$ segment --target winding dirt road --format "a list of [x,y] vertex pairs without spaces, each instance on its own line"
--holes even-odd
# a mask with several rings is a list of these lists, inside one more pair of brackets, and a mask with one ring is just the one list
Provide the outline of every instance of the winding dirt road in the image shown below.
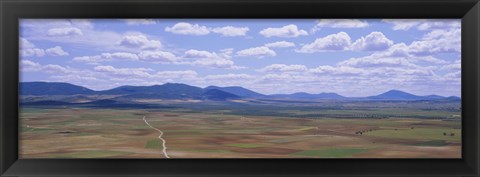
[[166,140],[162,138],[163,134],[164,134],[162,130],[161,132],[161,130],[154,127],[149,124],[146,119],[146,116],[144,116],[143,119],[148,126],[155,130],[159,132],[161,134],[157,137],[162,141],[163,151],[163,153],[166,158],[171,158],[168,155],[167,151],[166,151],[167,149],[166,144]]

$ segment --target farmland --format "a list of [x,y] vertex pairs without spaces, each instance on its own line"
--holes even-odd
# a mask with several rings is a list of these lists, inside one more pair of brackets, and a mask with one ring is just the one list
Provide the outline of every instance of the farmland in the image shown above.
[[99,108],[67,106],[23,106],[20,112],[20,158],[166,158],[162,151],[162,142],[158,138],[159,132],[146,125],[142,119],[144,115],[150,125],[163,131],[168,155],[172,158],[461,158],[461,125],[460,110],[451,109],[452,102],[424,105],[420,102],[412,102],[408,104],[404,102],[373,102],[369,103],[357,102],[310,104],[306,106],[293,106],[286,103],[274,105],[268,103],[263,106],[239,104],[228,105],[213,103],[197,104],[185,103],[168,103],[172,107],[143,109],[135,108]]
[[[469,102],[464,91],[474,87],[465,87],[465,76],[476,73],[462,71],[467,57],[462,52],[462,19],[250,19],[154,18],[148,19],[20,19],[16,22],[20,30],[17,35],[18,63],[12,66],[19,72],[7,80],[9,89],[15,89],[16,102],[3,102],[17,108],[5,110],[17,114],[3,119],[17,121],[18,157],[29,159],[112,159],[243,158],[304,159],[349,158],[418,158],[429,159],[462,158],[462,150],[472,143],[461,139],[473,130],[462,129],[464,120],[474,119],[462,104]],[[350,170],[359,171],[365,169],[365,164],[359,164]],[[378,174],[384,174],[387,169],[377,168]],[[453,170],[457,166],[444,164],[446,168]],[[288,12],[295,6],[280,9]],[[264,2],[254,3],[267,8]],[[365,6],[358,6],[357,10],[364,10]],[[178,13],[188,13],[187,8]]]

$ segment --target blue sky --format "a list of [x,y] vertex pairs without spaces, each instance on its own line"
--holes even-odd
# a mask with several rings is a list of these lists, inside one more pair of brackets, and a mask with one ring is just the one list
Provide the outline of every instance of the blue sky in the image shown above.
[[202,87],[211,85],[222,86],[241,86],[265,94],[305,92],[312,93],[335,92],[345,96],[362,96],[375,95],[392,89],[396,89],[420,95],[460,96],[461,90],[460,41],[461,22],[457,19],[318,19],[131,19],[22,19],[20,23],[20,43],[21,81],[67,82],[97,90],[108,89],[124,85],[148,85],[163,84],[168,82],[181,83]]

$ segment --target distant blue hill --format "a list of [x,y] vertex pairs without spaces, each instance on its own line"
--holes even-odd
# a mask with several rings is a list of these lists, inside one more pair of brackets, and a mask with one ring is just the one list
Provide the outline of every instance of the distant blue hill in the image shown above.
[[365,99],[378,100],[431,100],[446,99],[446,97],[436,95],[420,96],[397,90],[391,90],[384,93],[374,96],[365,97],[367,98]]
[[447,98],[442,96],[436,95],[428,95],[423,97],[426,97],[424,98],[433,99],[443,99]]
[[455,96],[452,96],[445,98],[446,100],[453,101],[459,101],[462,99],[459,97]]
[[370,96],[366,98],[368,99],[372,99],[389,100],[417,100],[422,99],[422,97],[401,91],[397,90],[391,90],[386,92],[375,96]]
[[[241,98],[240,96],[227,92],[216,89],[204,89],[184,84],[174,83],[167,83],[162,85],[144,86],[123,86],[107,90],[99,91],[94,91],[86,88],[65,83],[30,82],[21,83],[21,95],[36,95],[34,96],[42,95],[52,96],[57,95],[73,95],[77,94],[94,95],[119,95],[119,100],[124,100],[146,98],[171,99],[203,99],[223,101],[222,100]],[[108,102],[108,105],[113,104],[113,100],[92,101],[91,104],[97,104],[104,105]],[[50,102],[43,102],[48,105],[57,104],[61,105],[64,103]],[[240,90],[242,89],[236,88],[234,90]]]
[[[162,85],[142,86],[123,86],[107,90],[100,91],[96,91],[83,87],[67,83],[43,82],[22,82],[20,85],[20,95],[44,96],[67,95],[118,95],[117,99],[125,101],[132,99],[146,98],[169,99],[198,99],[222,101],[231,99],[252,98],[269,98],[280,99],[303,100],[328,99],[337,100],[408,100],[449,100],[453,101],[462,100],[458,97],[446,97],[435,95],[420,96],[397,90],[391,90],[381,94],[367,97],[345,97],[336,93],[325,93],[313,94],[301,92],[290,94],[282,94],[264,95],[239,86],[227,87],[210,86],[203,89],[203,88],[188,85],[179,83],[167,83]],[[52,102],[44,104],[64,104],[62,103]],[[66,100],[61,101],[70,102]]]
[[22,105],[44,105],[42,106],[55,105],[57,106],[62,105],[72,105],[72,103],[65,102],[61,101],[56,101],[49,100],[45,101],[40,101],[24,102],[19,103]]
[[203,89],[201,88],[188,85],[184,84],[172,83],[167,83],[162,85],[144,86],[123,86],[111,89],[110,90],[98,91],[97,94],[116,95],[140,94],[151,94],[166,95],[164,96],[171,95],[198,95],[202,93],[203,93]]
[[210,86],[205,88],[207,90],[215,89],[234,94],[241,97],[252,98],[259,98],[267,96],[250,90],[242,87],[237,86],[227,87]]
[[188,85],[184,84],[172,83],[167,83],[162,85],[144,86],[123,86],[108,90],[98,91],[97,94],[112,95],[125,95],[121,98],[149,98],[170,99],[197,99],[201,98],[201,94],[205,91],[201,88]]
[[23,95],[37,95],[35,96],[42,95],[65,95],[86,94],[91,94],[95,92],[93,90],[83,87],[67,83],[47,82],[22,82],[19,86],[20,94]]
[[236,99],[240,98],[240,96],[230,93],[221,90],[215,89],[207,89],[202,95],[203,98],[208,100],[223,101],[230,99]]
[[269,97],[274,98],[280,98],[297,99],[345,99],[346,97],[340,95],[335,93],[325,93],[313,94],[302,92],[297,92],[299,93],[287,94],[279,94],[269,95]]

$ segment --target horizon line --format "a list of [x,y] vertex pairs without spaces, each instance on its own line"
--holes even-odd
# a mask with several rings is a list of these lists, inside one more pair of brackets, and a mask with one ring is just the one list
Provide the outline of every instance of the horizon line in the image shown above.
[[132,85],[124,85],[108,89],[100,90],[95,90],[88,87],[70,83],[66,82],[58,82],[38,81],[28,81],[24,82],[19,82],[19,84],[24,83],[31,83],[35,82],[44,83],[57,83],[70,84],[76,86],[83,87],[93,91],[105,91],[125,86],[140,87],[159,86],[167,84],[181,84],[199,88],[204,89],[205,89],[212,86],[223,88],[228,87],[240,87],[260,94],[268,96],[275,95],[289,95],[298,93],[317,94],[336,94],[343,97],[348,98],[358,98],[376,96],[392,91],[398,91],[410,94],[417,96],[441,96],[446,98],[451,97],[456,97],[461,98],[461,96],[449,95],[451,96],[446,96],[434,94],[423,95],[419,95],[404,91],[397,89],[390,89],[386,91],[374,95],[366,96],[346,96],[339,94],[335,92],[326,92],[314,93],[304,92],[284,93],[266,94],[241,86],[222,86],[210,85],[205,87],[201,87],[187,84],[183,83],[167,82],[162,84],[146,85],[136,85],[138,86]]

